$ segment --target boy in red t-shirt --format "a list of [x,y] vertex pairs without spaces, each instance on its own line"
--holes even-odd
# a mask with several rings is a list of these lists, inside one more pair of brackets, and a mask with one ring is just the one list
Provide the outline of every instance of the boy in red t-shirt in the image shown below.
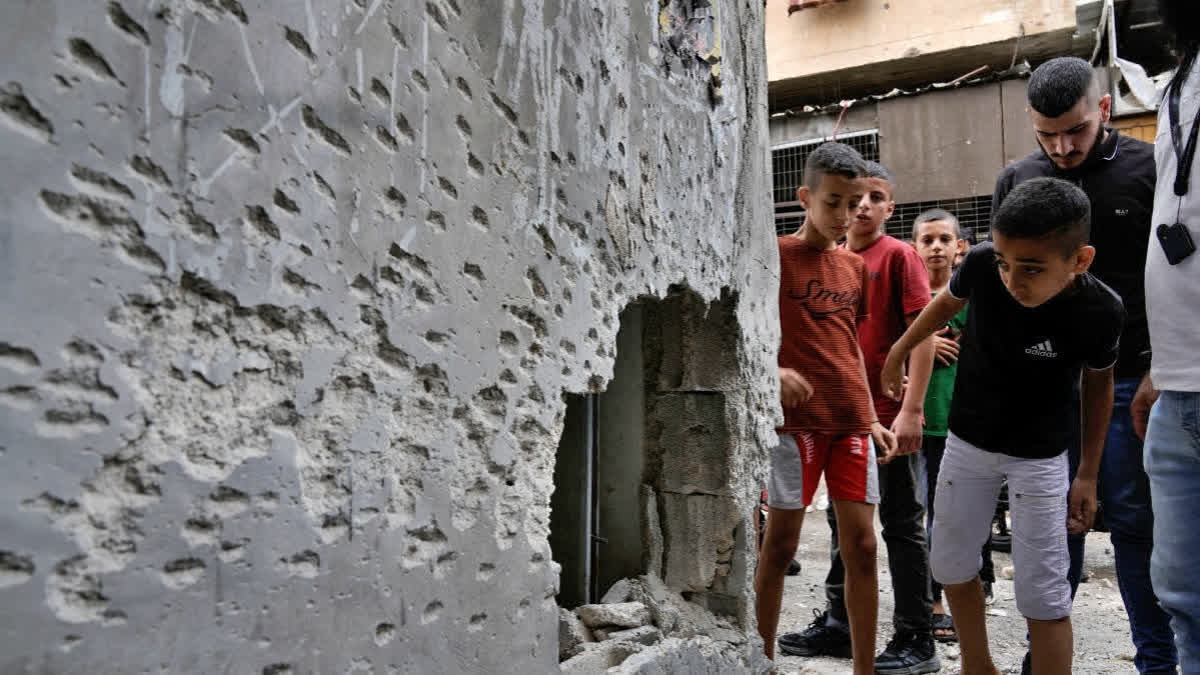
[[896,455],[895,436],[876,418],[858,338],[858,326],[867,313],[868,270],[859,256],[835,244],[847,232],[865,188],[861,178],[865,168],[861,155],[845,144],[827,143],[810,153],[797,196],[806,209],[805,222],[796,233],[779,237],[781,344],[778,360],[784,418],[772,456],[768,498],[770,510],[755,579],[757,621],[767,657],[773,658],[785,573],[796,549],[805,511],[824,471],[830,497],[839,515],[842,554],[846,560],[846,593],[855,675],[874,674],[874,645],[878,600],[874,506],[879,500],[876,460],[871,439],[885,452],[884,462]]
[[[869,273],[868,318],[859,326],[859,337],[875,409],[881,423],[896,434],[900,457],[879,467],[880,515],[895,598],[894,635],[883,652],[876,656],[876,672],[882,675],[912,675],[936,672],[941,666],[932,635],[932,598],[929,585],[924,506],[917,453],[921,446],[925,393],[934,358],[934,342],[928,339],[915,350],[909,362],[909,385],[902,404],[879,391],[879,376],[891,346],[931,299],[926,268],[912,246],[885,234],[882,227],[894,211],[893,178],[880,164],[866,161],[865,192],[847,232],[847,248],[862,257]],[[827,514],[833,534],[831,567],[826,579],[827,610],[804,632],[785,634],[778,639],[783,652],[803,656],[850,656],[850,639],[843,585],[845,575],[839,549],[840,538],[837,522],[842,515],[831,510]]]

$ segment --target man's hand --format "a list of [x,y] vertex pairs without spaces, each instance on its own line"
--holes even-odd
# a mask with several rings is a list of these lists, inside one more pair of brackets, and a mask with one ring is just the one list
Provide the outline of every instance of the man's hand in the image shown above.
[[895,457],[899,456],[897,441],[894,434],[880,423],[876,421],[872,423],[871,431],[871,435],[878,450],[882,449],[885,453],[876,460],[880,464],[886,464],[892,461]]
[[807,402],[813,396],[813,387],[807,380],[794,369],[780,367],[778,371],[781,385],[781,397],[782,405],[787,408],[797,407]]
[[1069,501],[1069,508],[1067,524],[1069,533],[1078,534],[1088,531],[1092,526],[1097,508],[1097,499],[1096,495],[1097,487],[1096,479],[1092,478],[1076,477],[1070,488]]
[[1146,436],[1150,411],[1153,405],[1159,396],[1159,391],[1155,389],[1149,373],[1147,373],[1142,380],[1131,403],[1131,416],[1135,432],[1140,439],[1144,441]]
[[891,430],[895,435],[898,447],[896,455],[907,455],[920,450],[922,441],[922,420],[920,414],[902,409],[893,422]]
[[936,361],[947,367],[958,360],[959,350],[958,338],[953,338],[947,337],[951,331],[950,327],[946,327],[934,334],[935,351],[935,357]]
[[898,401],[903,398],[905,386],[904,359],[897,357],[894,351],[889,351],[881,373],[881,391],[888,397]]

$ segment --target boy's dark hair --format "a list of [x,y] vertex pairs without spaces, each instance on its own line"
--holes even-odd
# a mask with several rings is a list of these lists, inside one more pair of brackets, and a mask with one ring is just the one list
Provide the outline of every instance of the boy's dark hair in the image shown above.
[[951,223],[955,231],[956,238],[963,238],[964,232],[962,227],[958,219],[955,215],[944,209],[938,208],[933,208],[922,212],[916,218],[913,223],[912,230],[912,237],[914,241],[918,238],[919,229],[921,224],[937,221],[943,221]]
[[846,144],[835,142],[826,142],[814,149],[808,156],[805,163],[803,175],[803,185],[814,191],[819,188],[822,177],[827,174],[839,175],[851,179],[863,177],[866,171],[865,163],[861,155],[854,149]]
[[1099,91],[1094,70],[1088,62],[1078,57],[1057,57],[1042,64],[1033,73],[1028,84],[1027,93],[1028,102],[1031,108],[1045,117],[1056,118],[1071,110],[1085,96],[1094,95],[1098,98]]
[[894,183],[894,178],[888,169],[878,162],[868,160],[864,160],[865,168],[863,177],[868,178],[877,178],[885,180],[890,183]]
[[1054,244],[1064,256],[1069,257],[1088,241],[1090,233],[1090,202],[1083,190],[1071,182],[1056,178],[1042,177],[1021,182],[1007,195],[995,215],[992,224],[992,231],[1007,237],[1022,239],[1053,240]]
[[885,180],[888,184],[888,195],[889,199],[893,199],[894,193],[895,181],[889,170],[880,163],[873,161],[864,159],[865,170],[863,176],[866,178],[875,178]]

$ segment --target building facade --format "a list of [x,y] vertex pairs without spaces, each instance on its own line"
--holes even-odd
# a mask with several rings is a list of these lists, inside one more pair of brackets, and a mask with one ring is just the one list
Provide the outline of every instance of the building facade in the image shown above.
[[913,218],[926,208],[941,207],[952,211],[977,238],[987,235],[994,180],[1004,166],[1038,149],[1026,107],[1025,86],[1032,68],[1051,57],[1074,55],[1093,59],[1104,90],[1114,95],[1114,128],[1151,142],[1155,134],[1154,101],[1144,102],[1132,96],[1117,55],[1139,60],[1160,81],[1169,61],[1152,0],[1024,0],[1008,2],[968,1],[954,4],[954,11],[945,11],[945,3],[850,0],[788,14],[788,0],[769,0],[766,21],[774,200],[777,231],[791,231],[803,216],[793,197],[805,151],[834,136],[859,148],[868,157],[882,162],[895,175],[897,211],[887,225],[890,234],[907,239]]

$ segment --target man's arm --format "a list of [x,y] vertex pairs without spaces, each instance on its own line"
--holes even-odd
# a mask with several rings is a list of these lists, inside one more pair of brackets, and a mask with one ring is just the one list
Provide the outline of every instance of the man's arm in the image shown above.
[[[912,352],[945,324],[967,304],[967,300],[956,298],[944,289],[916,318],[897,342],[891,347],[882,372],[882,390],[884,394],[896,400],[900,400],[904,362]],[[921,392],[922,402],[928,379],[928,371]],[[931,364],[932,354],[926,356]]]
[[[920,449],[923,429],[923,409],[928,382],[933,369],[936,346],[932,335],[919,343],[912,351],[908,361],[908,386],[904,396],[902,407],[892,426],[892,430],[896,435],[899,446],[899,454],[910,454]],[[910,328],[920,314],[915,313],[906,317],[906,323]]]
[[1096,509],[1096,486],[1102,452],[1111,417],[1114,397],[1114,376],[1112,366],[1101,371],[1084,367],[1081,384],[1081,417],[1082,435],[1081,458],[1077,474],[1070,491],[1070,509],[1068,519],[1068,530],[1076,534],[1087,531],[1091,527]]
[[1138,438],[1144,441],[1146,436],[1150,411],[1159,396],[1159,392],[1154,385],[1150,374],[1148,371],[1143,378],[1136,392],[1131,405],[1131,413],[1133,426]]

